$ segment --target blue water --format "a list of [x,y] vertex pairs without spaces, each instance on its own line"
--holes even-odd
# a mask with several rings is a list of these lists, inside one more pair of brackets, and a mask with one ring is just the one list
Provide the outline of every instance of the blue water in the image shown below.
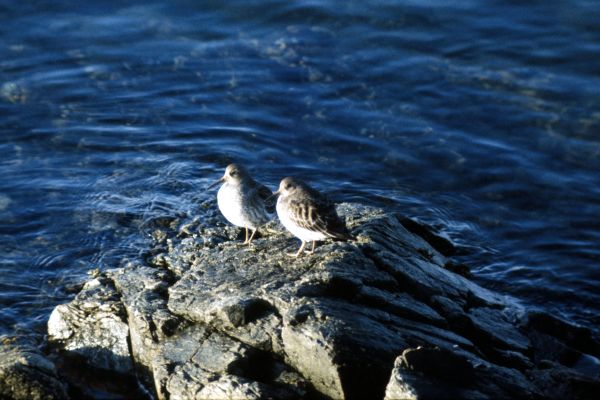
[[296,174],[339,201],[360,201],[397,211],[432,225],[461,246],[459,259],[471,266],[477,282],[597,330],[600,323],[600,6],[597,1],[333,1],[182,1],[146,2],[102,1],[0,1],[0,334],[42,335],[53,306],[69,300],[90,269],[113,267],[140,256],[150,244],[149,232],[170,222],[200,217],[214,204],[214,193],[202,189],[217,178],[228,161],[240,161],[273,189],[283,176]]

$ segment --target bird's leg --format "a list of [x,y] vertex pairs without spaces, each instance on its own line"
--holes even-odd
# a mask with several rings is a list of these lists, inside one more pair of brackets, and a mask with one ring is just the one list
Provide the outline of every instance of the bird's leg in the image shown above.
[[249,239],[247,241],[248,246],[252,240],[254,236],[257,231],[257,229],[254,229],[254,230],[251,235]]
[[301,246],[298,251],[295,255],[295,257],[297,257],[302,254],[302,253],[304,250],[306,243],[307,242],[303,241],[302,242]]
[[312,241],[312,247],[310,251],[306,253],[311,254],[313,254],[314,253],[316,241]]
[[287,254],[290,256],[297,258],[303,251],[305,247],[306,243],[305,241],[302,241],[302,243],[297,253],[293,254]]
[[245,227],[245,241],[242,243],[245,244],[249,243],[248,240],[248,229],[249,228]]

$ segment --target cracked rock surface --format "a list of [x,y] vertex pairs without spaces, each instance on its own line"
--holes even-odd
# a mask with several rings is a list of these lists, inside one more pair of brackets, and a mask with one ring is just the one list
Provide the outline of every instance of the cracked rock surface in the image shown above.
[[87,283],[71,304],[56,307],[48,324],[50,340],[65,351],[83,355],[90,367],[135,374],[151,395],[159,399],[271,398],[400,399],[457,398],[580,398],[600,392],[597,358],[600,354],[600,346],[589,330],[534,310],[525,310],[514,301],[482,287],[448,269],[451,245],[412,221],[376,209],[354,204],[342,204],[337,208],[357,240],[352,242],[322,242],[314,254],[295,259],[286,254],[295,251],[300,243],[271,222],[250,247],[241,245],[232,228],[183,227],[178,237],[157,236],[165,247],[154,252],[145,264],[132,264],[106,272]]
[[0,347],[0,399],[27,400],[60,400],[69,398],[64,384],[60,381],[54,364],[44,357],[40,351],[31,345],[24,344],[2,343]]

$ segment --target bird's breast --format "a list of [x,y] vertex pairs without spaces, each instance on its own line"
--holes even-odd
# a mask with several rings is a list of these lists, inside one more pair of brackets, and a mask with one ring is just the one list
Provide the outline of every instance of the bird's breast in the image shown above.
[[243,207],[241,194],[237,188],[225,183],[220,188],[217,195],[217,200],[219,208],[224,217],[231,223],[237,226],[244,227],[247,225],[242,212],[242,207]]
[[328,237],[321,232],[301,227],[291,218],[291,212],[289,203],[285,199],[280,197],[277,202],[276,209],[279,219],[283,226],[295,236],[304,241],[314,241],[326,239]]

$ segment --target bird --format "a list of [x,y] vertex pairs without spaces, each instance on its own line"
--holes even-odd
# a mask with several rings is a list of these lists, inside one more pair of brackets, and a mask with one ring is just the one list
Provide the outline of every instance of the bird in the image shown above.
[[[275,204],[273,193],[264,185],[254,180],[245,168],[238,164],[229,164],[226,168],[224,174],[220,179],[209,186],[207,190],[212,188],[222,182],[217,194],[217,199],[219,210],[230,223],[236,226],[245,228],[245,240],[243,244],[250,244],[256,233],[258,228],[270,221],[271,217],[269,215],[275,212]],[[249,237],[249,230],[253,231]]]
[[291,177],[287,177],[281,180],[278,190],[273,195],[278,196],[276,207],[278,217],[283,226],[302,241],[301,246],[297,253],[288,255],[295,257],[300,256],[303,252],[307,242],[312,241],[312,248],[309,254],[314,253],[315,242],[329,238],[341,240],[349,240],[354,239],[348,230],[343,220],[338,216],[334,204],[319,192],[300,180]]

